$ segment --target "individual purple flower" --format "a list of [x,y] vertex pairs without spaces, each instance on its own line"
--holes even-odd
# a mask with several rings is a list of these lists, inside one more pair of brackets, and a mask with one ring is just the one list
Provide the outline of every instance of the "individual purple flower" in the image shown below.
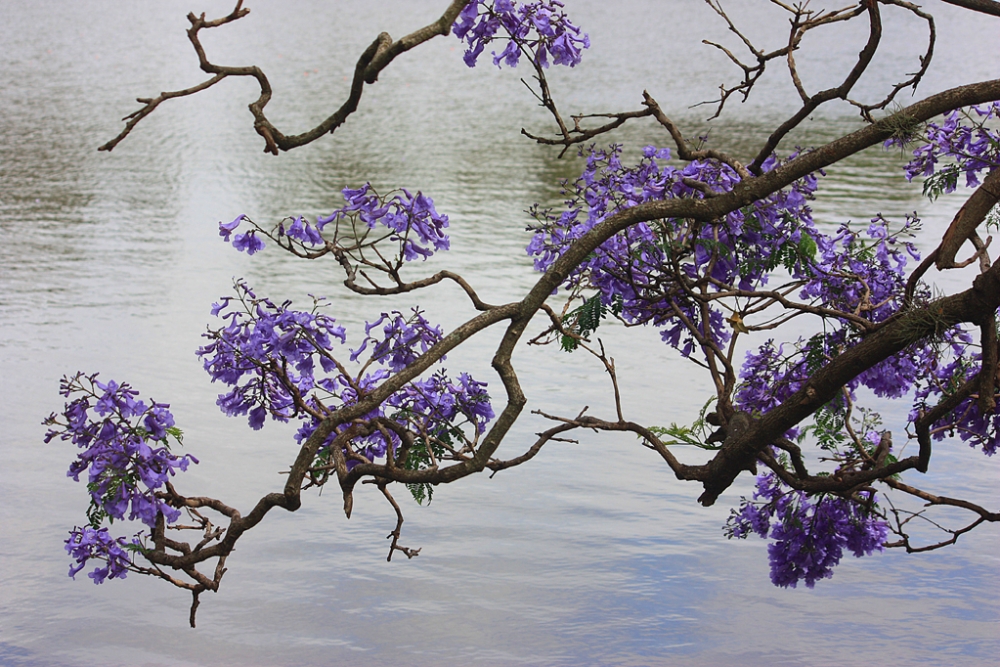
[[230,222],[226,223],[219,222],[220,235],[224,241],[228,242],[232,233],[246,217],[243,213]]
[[257,235],[256,230],[252,230],[246,233],[236,234],[233,238],[232,245],[237,250],[252,255],[266,247],[264,243]]

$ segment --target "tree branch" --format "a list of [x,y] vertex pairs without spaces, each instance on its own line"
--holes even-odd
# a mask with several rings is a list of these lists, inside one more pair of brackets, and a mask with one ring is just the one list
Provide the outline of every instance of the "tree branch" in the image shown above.
[[270,83],[262,70],[255,66],[229,67],[216,65],[209,61],[200,40],[199,34],[202,29],[221,26],[246,16],[250,10],[242,7],[243,0],[238,0],[233,11],[225,17],[207,21],[204,13],[198,16],[192,13],[187,16],[192,26],[186,31],[197,55],[202,70],[215,76],[202,84],[178,91],[161,93],[157,98],[138,98],[144,107],[124,118],[127,122],[122,132],[115,138],[99,147],[98,151],[111,151],[130,133],[137,123],[154,111],[164,100],[195,94],[230,76],[250,76],[257,80],[261,95],[248,106],[254,118],[254,128],[265,140],[265,152],[275,155],[309,143],[328,133],[334,132],[358,107],[365,85],[375,83],[380,73],[399,55],[439,35],[449,35],[453,23],[469,0],[453,0],[438,20],[394,42],[388,33],[381,33],[360,56],[356,66],[349,96],[337,111],[312,129],[297,135],[286,135],[277,129],[266,117],[264,110],[272,95]]

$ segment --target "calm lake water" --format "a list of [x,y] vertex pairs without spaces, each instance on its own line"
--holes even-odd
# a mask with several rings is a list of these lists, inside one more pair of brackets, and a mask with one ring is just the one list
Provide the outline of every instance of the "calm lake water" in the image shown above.
[[[728,542],[720,530],[731,507],[752,488],[745,479],[707,510],[697,505],[698,487],[677,482],[664,464],[630,438],[586,436],[580,446],[555,443],[525,467],[440,488],[429,508],[405,502],[404,544],[423,547],[419,559],[385,563],[390,510],[368,487],[358,492],[353,519],[345,521],[337,494],[309,495],[297,514],[276,512],[241,541],[219,593],[203,597],[197,630],[187,628],[188,595],[136,575],[95,588],[86,577],[66,578],[65,531],[83,522],[86,488],[64,477],[74,453],[67,443],[42,444],[41,418],[60,407],[58,378],[79,369],[130,382],[146,396],[171,403],[189,450],[203,461],[179,481],[182,493],[215,495],[242,509],[276,487],[295,452],[290,429],[272,425],[256,433],[216,412],[216,393],[194,356],[212,304],[240,276],[276,300],[325,293],[356,344],[364,321],[414,299],[372,301],[344,293],[333,264],[305,264],[271,251],[248,259],[218,241],[216,224],[244,212],[261,222],[299,213],[313,218],[341,205],[340,189],[365,183],[424,190],[452,220],[453,252],[416,270],[449,266],[466,275],[488,302],[518,299],[536,278],[525,255],[524,210],[534,202],[559,203],[559,180],[579,173],[580,162],[528,143],[518,130],[549,128],[514,72],[463,66],[458,40],[440,38],[398,59],[364,95],[361,112],[335,135],[276,159],[263,154],[245,106],[256,94],[249,81],[229,81],[194,98],[166,103],[111,154],[97,152],[141,96],[193,84],[202,79],[184,32],[188,10],[227,13],[227,2],[54,1],[29,3],[3,0],[0,27],[0,343],[0,665],[846,665],[992,665],[1000,648],[1000,533],[986,526],[946,550],[916,557],[894,552],[846,561],[814,589],[780,590],[769,584],[764,541]],[[706,5],[695,0],[566,1],[595,44],[577,69],[553,72],[553,88],[567,112],[636,109],[646,87],[692,136],[705,131],[706,108],[689,109],[738,73],[700,39],[731,39]],[[250,3],[251,16],[204,39],[216,62],[264,67],[276,91],[269,115],[287,133],[300,132],[340,104],[357,55],[381,29],[397,36],[437,18],[445,0],[317,2]],[[711,392],[705,378],[659,343],[657,333],[608,327],[600,334],[619,365],[628,418],[650,424],[689,423]],[[962,199],[946,196],[930,207],[900,175],[900,155],[874,150],[830,170],[815,209],[823,225],[920,210],[931,247]],[[611,415],[609,390],[602,370],[580,356],[524,347],[515,357],[532,410]],[[999,23],[930,3],[940,18],[939,60],[920,94],[1000,75]],[[755,96],[710,126],[714,144],[745,152],[795,106],[790,89],[778,72]],[[925,485],[997,507],[998,462],[954,444],[939,446]],[[871,95],[914,66],[922,47],[920,25],[886,10],[886,53],[861,84]],[[829,84],[850,65],[866,36],[852,27],[820,39],[801,56],[808,86]],[[449,357],[449,367],[495,382],[487,364],[498,335],[487,334]],[[416,297],[434,320],[453,327],[471,314],[457,290],[443,289]],[[813,145],[856,126],[852,111],[840,107],[819,113],[797,141]],[[787,25],[756,3],[744,3],[741,14],[753,35],[777,44]],[[668,141],[651,123],[638,123],[609,138],[634,148]],[[517,454],[544,423],[526,412],[500,453]],[[885,414],[898,433],[907,408],[897,405]],[[955,290],[962,282],[947,276],[938,289]]]

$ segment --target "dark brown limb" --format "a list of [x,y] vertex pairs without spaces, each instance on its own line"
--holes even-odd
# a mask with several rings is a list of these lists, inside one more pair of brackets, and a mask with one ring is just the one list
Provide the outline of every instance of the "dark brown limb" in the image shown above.
[[189,614],[189,623],[191,628],[196,628],[196,613],[200,603],[199,596],[201,592],[199,589],[192,592],[192,602]]
[[309,143],[339,128],[357,109],[365,86],[376,82],[380,73],[399,55],[439,35],[449,35],[452,24],[469,0],[453,0],[438,20],[394,42],[387,33],[381,33],[361,55],[356,66],[349,96],[337,111],[312,129],[297,135],[285,135],[270,122],[263,110],[272,97],[272,90],[266,75],[256,66],[230,67],[215,65],[209,60],[201,43],[199,34],[202,29],[218,27],[239,19],[248,14],[250,10],[242,7],[243,0],[238,0],[234,9],[228,16],[208,21],[204,15],[188,14],[190,25],[187,34],[198,57],[201,70],[216,76],[201,84],[179,91],[164,93],[155,98],[140,98],[139,102],[145,104],[143,108],[126,117],[126,127],[117,137],[99,147],[100,151],[111,151],[129,134],[138,122],[147,116],[163,101],[199,92],[230,76],[249,76],[256,80],[260,89],[260,96],[248,106],[254,118],[254,128],[265,140],[265,152],[275,155]]
[[989,318],[980,324],[980,337],[982,352],[982,366],[977,377],[978,383],[977,390],[979,394],[978,406],[981,415],[988,415],[993,413],[996,407],[996,398],[998,357],[997,324],[995,318]]
[[839,86],[822,91],[812,96],[797,113],[787,120],[772,133],[760,151],[748,167],[749,171],[756,175],[760,175],[763,162],[770,156],[783,138],[803,121],[817,108],[825,102],[835,99],[845,99],[855,84],[868,67],[877,51],[882,32],[881,16],[876,0],[866,0],[862,4],[866,5],[869,17],[869,39],[859,54],[858,59],[851,71]]
[[1000,17],[1000,3],[993,0],[942,0],[946,3],[988,15]]
[[1000,200],[1000,168],[993,168],[957,213],[942,239],[936,258],[936,265],[939,270],[956,267],[955,259],[960,248],[972,235],[993,208]]

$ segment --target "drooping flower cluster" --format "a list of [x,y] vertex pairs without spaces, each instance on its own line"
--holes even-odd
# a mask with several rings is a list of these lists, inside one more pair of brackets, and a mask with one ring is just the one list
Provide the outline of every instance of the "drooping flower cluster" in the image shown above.
[[[976,187],[982,173],[1000,167],[1000,128],[996,127],[1000,114],[1000,102],[994,102],[988,105],[953,110],[946,115],[943,123],[928,122],[920,141],[922,145],[913,150],[913,158],[905,167],[906,176],[910,180],[919,176],[926,178],[924,191],[933,197],[956,189],[960,176],[964,176],[966,187]],[[887,147],[902,143],[902,139],[894,138],[886,142]],[[938,163],[943,159],[947,159],[944,165]]]
[[[499,53],[493,52],[493,64],[499,67],[502,63],[515,68],[523,54],[542,67],[549,67],[549,56],[553,64],[573,67],[581,61],[582,50],[590,47],[589,36],[573,25],[563,10],[564,4],[558,0],[537,0],[533,2],[517,2],[513,0],[474,0],[463,9],[453,27],[454,35],[467,44],[463,61],[473,68],[486,46],[495,40],[507,40],[506,47]],[[497,36],[502,28],[504,35]]]
[[[242,215],[227,223],[219,223],[220,236],[238,250],[252,255],[265,247],[258,235],[267,236],[281,243],[297,242],[305,250],[314,250],[328,247],[346,250],[349,254],[380,243],[383,252],[387,241],[398,245],[397,261],[411,261],[419,258],[426,259],[437,251],[450,249],[450,239],[444,231],[449,225],[448,216],[438,213],[431,198],[420,192],[414,194],[403,188],[381,196],[367,183],[356,189],[346,188],[342,191],[347,204],[326,216],[318,217],[315,224],[311,224],[300,216],[281,222],[272,230],[266,230]],[[253,227],[245,233],[234,233],[245,220]],[[330,242],[324,236],[324,229],[331,224],[334,230]]]
[[[356,364],[352,371],[334,355],[334,341],[346,342],[346,332],[334,319],[319,312],[323,300],[315,299],[313,309],[307,312],[292,310],[290,301],[279,305],[257,295],[244,283],[236,282],[237,297],[225,298],[212,308],[212,313],[228,321],[228,325],[204,334],[211,342],[197,351],[212,378],[233,388],[219,396],[218,405],[229,416],[248,414],[251,428],[261,429],[269,413],[274,421],[303,420],[294,438],[301,443],[311,436],[323,419],[338,407],[355,404],[395,373],[401,371],[442,339],[442,329],[431,324],[416,307],[407,316],[397,311],[382,314],[377,320],[366,324],[366,337],[358,348],[350,352],[348,363]],[[453,382],[442,369],[425,380],[414,380],[359,419],[372,424],[385,417],[420,433],[471,426],[480,434],[494,415],[485,386],[464,372]],[[354,437],[347,452],[349,469],[363,461],[371,462],[385,456],[389,447],[397,448],[401,444],[397,434],[377,429],[368,434]],[[347,424],[328,436],[320,450],[320,455],[345,428]]]
[[812,497],[784,486],[771,472],[758,476],[754,500],[744,500],[739,510],[733,510],[726,527],[730,537],[746,538],[751,533],[774,540],[768,547],[771,580],[777,586],[794,588],[801,580],[811,589],[818,580],[831,577],[835,566],[840,562],[846,548],[858,558],[882,550],[889,527],[878,515],[875,494],[868,491],[863,503],[857,500],[825,495]]
[[77,397],[65,404],[63,413],[50,415],[44,423],[50,427],[45,437],[46,443],[55,438],[72,441],[81,451],[66,473],[78,482],[81,473],[87,473],[91,503],[87,514],[91,527],[73,530],[66,547],[77,560],[78,566],[71,570],[71,575],[80,570],[88,558],[104,559],[111,569],[98,576],[91,575],[98,584],[107,576],[124,576],[121,563],[126,556],[118,550],[124,538],[112,539],[100,525],[105,520],[138,520],[152,529],[161,515],[168,523],[176,521],[181,513],[156,495],[169,478],[198,460],[190,454],[178,456],[170,451],[170,440],[180,443],[181,433],[176,427],[168,405],[151,401],[148,405],[137,397],[139,393],[127,384],[99,381],[96,375],[77,374],[62,379],[59,392],[66,398]]

